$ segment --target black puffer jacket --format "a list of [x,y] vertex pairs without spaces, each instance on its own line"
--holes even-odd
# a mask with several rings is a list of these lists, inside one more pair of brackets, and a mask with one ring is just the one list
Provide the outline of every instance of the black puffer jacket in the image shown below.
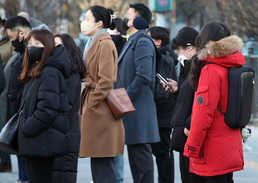
[[185,60],[185,67],[181,67],[180,77],[179,82],[179,88],[177,102],[175,109],[174,115],[172,121],[173,125],[173,129],[171,145],[171,149],[179,152],[183,152],[185,143],[186,143],[187,137],[184,133],[184,128],[190,129],[191,117],[192,108],[194,97],[194,91],[190,85],[189,74],[189,72],[191,65],[192,60],[188,61],[189,60]]
[[68,53],[63,46],[60,45],[56,47],[53,55],[48,58],[39,78],[33,79],[26,83],[23,96],[23,101],[25,96],[27,96],[20,123],[18,137],[19,151],[19,155],[32,158],[37,157],[53,157],[57,155],[66,154],[69,152],[69,140],[68,133],[70,125],[69,124],[68,113],[69,109],[65,78],[70,78],[71,64]]
[[77,153],[79,152],[81,133],[80,134],[79,117],[80,100],[81,90],[81,80],[79,74],[72,73],[71,77],[66,80],[67,88],[67,93],[70,109],[68,114],[70,125],[69,133],[69,137],[70,145],[69,144],[70,149],[69,153]]
[[63,182],[71,183],[75,183],[76,181],[77,175],[77,171],[78,155],[80,143],[80,138],[79,115],[78,111],[79,111],[80,104],[81,84],[81,80],[79,74],[73,73],[70,78],[66,80],[67,84],[67,92],[70,109],[68,116],[69,116],[70,127],[69,134],[70,153],[65,155],[57,156],[55,159],[54,166],[53,181],[56,183],[65,183]]

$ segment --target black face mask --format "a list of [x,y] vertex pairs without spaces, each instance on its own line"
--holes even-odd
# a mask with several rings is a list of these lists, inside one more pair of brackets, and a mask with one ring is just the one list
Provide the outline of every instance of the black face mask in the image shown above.
[[32,46],[28,47],[28,52],[30,61],[33,62],[40,61],[42,57],[44,51],[44,47],[41,47]]
[[124,20],[122,22],[122,26],[125,31],[126,31],[131,27],[127,27],[129,26],[127,25],[129,21],[129,19],[128,18],[124,18]]
[[18,35],[16,40],[12,41],[11,42],[14,48],[16,49],[14,50],[21,53],[25,51],[25,45],[26,47],[25,43],[24,36],[21,42],[19,40],[19,33],[18,31]]

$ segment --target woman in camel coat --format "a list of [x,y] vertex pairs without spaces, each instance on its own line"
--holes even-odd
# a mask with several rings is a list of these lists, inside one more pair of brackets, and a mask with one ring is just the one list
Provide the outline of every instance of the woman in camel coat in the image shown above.
[[[83,91],[81,101],[80,119],[81,135],[81,141],[79,157],[91,157],[91,166],[94,183],[97,183],[106,180],[106,182],[115,183],[116,179],[114,164],[114,157],[118,155],[123,155],[125,139],[124,128],[122,119],[115,120],[106,100],[106,99],[113,87],[117,77],[117,53],[116,48],[110,36],[106,31],[106,28],[110,26],[110,14],[107,9],[103,9],[103,7],[98,6],[94,6],[87,12],[85,21],[81,23],[82,32],[87,35],[92,37],[86,46],[86,63],[89,73],[86,77],[85,88]],[[88,24],[93,22],[94,26],[90,31]],[[108,19],[101,17],[106,12]]]

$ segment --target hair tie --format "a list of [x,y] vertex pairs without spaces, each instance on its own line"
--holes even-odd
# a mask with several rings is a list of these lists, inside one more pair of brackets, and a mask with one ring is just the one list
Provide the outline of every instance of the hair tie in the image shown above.
[[110,13],[110,17],[111,19],[110,23],[111,25],[113,21],[116,17],[116,15],[111,15]]
[[218,25],[225,31],[224,27],[222,26],[221,25],[221,24]]

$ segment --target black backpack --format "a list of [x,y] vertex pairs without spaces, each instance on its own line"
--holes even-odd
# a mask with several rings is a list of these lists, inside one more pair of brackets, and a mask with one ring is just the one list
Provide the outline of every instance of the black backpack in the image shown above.
[[[175,66],[173,58],[169,56],[169,52],[168,51],[165,55],[163,54],[159,54],[159,52],[156,47],[156,46],[150,36],[143,33],[142,33],[135,38],[132,44],[133,44],[132,50],[134,51],[137,43],[140,38],[144,37],[149,38],[152,42],[154,46],[156,54],[156,73],[158,73],[166,79],[166,78],[170,78],[174,80],[177,80],[176,72],[175,70]],[[170,92],[166,91],[160,83],[160,80],[156,77],[155,83],[154,96],[154,97],[156,101],[161,100],[165,100],[169,99]]]
[[[225,117],[225,121],[227,125],[231,128],[236,129],[245,127],[249,123],[251,114],[252,101],[252,97],[254,82],[255,73],[253,69],[247,66],[243,66],[239,67],[235,67],[229,68],[228,78],[229,82],[228,101],[227,107],[227,111],[226,113],[221,110],[219,105],[218,109]],[[210,65],[210,62],[206,63]]]

